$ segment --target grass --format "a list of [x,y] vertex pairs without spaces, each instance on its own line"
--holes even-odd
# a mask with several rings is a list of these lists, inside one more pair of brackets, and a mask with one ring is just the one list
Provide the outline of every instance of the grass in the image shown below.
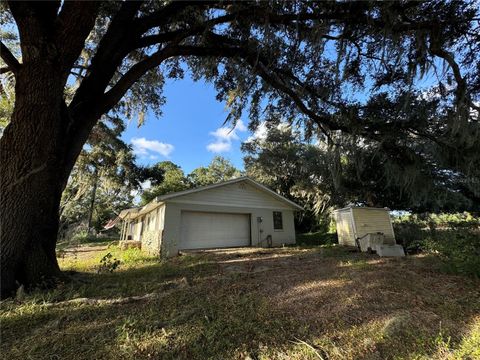
[[[424,256],[415,256],[402,259],[381,259],[373,255],[353,253],[338,246],[274,249],[253,249],[189,254],[161,262],[134,249],[121,251],[114,246],[97,246],[78,253],[64,253],[60,261],[62,268],[80,272],[72,275],[72,281],[50,291],[34,291],[21,300],[9,300],[1,303],[1,354],[10,359],[192,359],[480,359],[480,281],[473,279],[441,273],[435,260]],[[75,298],[118,299],[152,293],[159,295],[144,301],[116,304],[94,304],[63,302]],[[112,272],[97,273],[100,260],[107,252],[121,261],[119,268]]]

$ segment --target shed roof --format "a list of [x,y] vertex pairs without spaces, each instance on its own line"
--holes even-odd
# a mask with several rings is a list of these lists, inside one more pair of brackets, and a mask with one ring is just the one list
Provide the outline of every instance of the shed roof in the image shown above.
[[348,210],[353,209],[372,210],[378,210],[391,211],[391,209],[387,207],[380,208],[378,207],[373,207],[359,206],[355,206],[351,205],[353,206],[348,206],[343,208],[334,210],[333,212],[347,211]]

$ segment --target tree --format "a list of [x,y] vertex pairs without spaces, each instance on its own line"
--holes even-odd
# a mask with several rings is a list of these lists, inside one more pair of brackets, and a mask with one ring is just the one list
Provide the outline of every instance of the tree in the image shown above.
[[188,175],[188,179],[194,187],[199,186],[203,186],[229,180],[240,176],[241,174],[239,170],[234,167],[232,163],[228,160],[220,156],[215,156],[207,167],[199,167],[195,169]]
[[318,146],[302,141],[301,131],[285,123],[268,125],[265,136],[255,138],[242,144],[242,150],[245,154],[244,159],[245,169],[248,176],[268,186],[283,196],[301,205],[305,210],[296,216],[296,228],[302,231],[316,231],[319,226],[327,224],[328,211],[332,206],[345,203],[346,199],[343,192],[335,190],[331,169],[333,163],[330,154]]
[[158,163],[151,168],[156,169],[163,173],[163,181],[159,182],[153,185],[150,189],[144,190],[141,196],[141,204],[144,205],[148,203],[157,197],[171,192],[176,192],[188,189],[190,185],[181,167],[177,165],[170,161],[164,161]]
[[87,220],[87,229],[95,228],[97,231],[101,229],[107,220],[115,216],[123,209],[132,205],[132,192],[139,189],[140,183],[150,177],[146,170],[135,165],[135,158],[130,147],[121,140],[120,136],[124,129],[124,123],[120,118],[112,117],[104,117],[94,128],[74,167],[62,196],[60,208],[60,220],[63,227]]
[[[269,186],[282,195],[302,205],[306,211],[298,218],[298,228],[305,230],[313,230],[328,217],[332,206],[337,208],[352,204],[364,205],[421,212],[427,209],[441,211],[478,211],[478,205],[457,190],[459,185],[455,177],[451,178],[447,175],[436,175],[435,169],[425,166],[421,171],[428,172],[431,176],[418,176],[405,170],[406,174],[393,178],[389,173],[398,173],[401,169],[391,169],[399,164],[388,160],[389,154],[374,146],[365,142],[359,143],[350,137],[342,134],[335,134],[335,142],[343,146],[329,146],[327,142],[318,141],[314,144],[302,141],[302,131],[293,129],[288,125],[283,123],[278,126],[268,126],[264,137],[255,138],[242,144],[246,172],[251,177]],[[407,184],[410,191],[404,191]],[[408,178],[409,183],[402,184]]]
[[[182,77],[182,60],[196,78],[214,82],[220,99],[226,101],[231,111],[229,119],[234,122],[246,104],[250,104],[251,126],[255,127],[261,114],[277,114],[307,122],[309,132],[321,132],[327,137],[337,130],[377,142],[384,142],[385,148],[393,157],[419,138],[441,149],[439,166],[464,178],[464,192],[478,198],[479,149],[477,104],[480,88],[478,10],[474,3],[452,1],[356,2],[250,2],[230,1],[196,2],[176,1],[94,2],[74,1],[28,2],[8,1],[8,9],[20,36],[21,62],[4,43],[0,42],[1,72],[15,75],[15,103],[13,113],[0,141],[1,294],[8,297],[19,282],[28,286],[60,275],[55,253],[60,198],[71,171],[92,129],[104,114],[116,111],[142,115],[147,106],[160,110],[163,102],[161,91],[165,77]],[[412,99],[422,94],[418,81],[434,75],[431,88],[441,95],[441,100],[431,100],[435,110],[417,119],[415,110],[391,112],[377,101],[374,108],[365,107],[366,102],[380,91],[389,92],[392,102],[400,103],[402,89]],[[73,77],[79,85],[67,97],[65,89]],[[418,162],[431,161],[416,152]]]

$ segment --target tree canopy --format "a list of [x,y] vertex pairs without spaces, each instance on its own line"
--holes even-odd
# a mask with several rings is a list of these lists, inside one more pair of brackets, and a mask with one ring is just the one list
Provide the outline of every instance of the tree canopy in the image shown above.
[[203,186],[225,181],[241,176],[241,172],[233,166],[230,161],[220,156],[215,156],[207,167],[199,167],[195,169],[188,175],[188,179],[194,187]]
[[145,190],[141,194],[141,204],[144,205],[148,203],[157,197],[172,192],[176,192],[188,189],[190,185],[181,167],[170,161],[164,161],[156,164],[151,168],[160,170],[163,174],[163,181],[160,182]]
[[[227,120],[235,122],[247,108],[252,130],[262,121],[276,121],[280,116],[288,121],[303,123],[306,137],[316,137],[334,151],[350,144],[358,144],[382,155],[390,180],[413,194],[412,185],[424,182],[427,186],[449,182],[456,191],[473,203],[479,200],[480,138],[479,134],[480,58],[479,10],[477,2],[439,1],[370,2],[236,1],[135,1],[113,2],[68,1],[32,2],[8,1],[2,4],[2,35],[12,27],[19,36],[2,36],[0,73],[15,76],[15,101],[12,116],[0,140],[0,186],[2,211],[1,218],[2,293],[10,293],[16,282],[30,283],[59,273],[54,252],[61,196],[74,165],[93,128],[105,114],[135,116],[142,122],[147,107],[160,113],[164,99],[162,89],[167,78],[182,78],[186,66],[194,77],[215,83],[218,99],[226,102],[230,110]],[[336,165],[340,169],[341,157],[336,156]]]
[[[141,197],[141,204],[144,205],[151,201],[156,197],[170,193],[185,190],[190,188],[212,184],[228,180],[240,176],[241,172],[233,166],[230,161],[220,156],[215,156],[207,167],[201,166],[193,170],[190,174],[186,175],[181,167],[169,161],[159,162],[149,169],[159,169],[163,174],[163,181],[157,183],[142,192]],[[152,170],[146,169],[147,172]]]

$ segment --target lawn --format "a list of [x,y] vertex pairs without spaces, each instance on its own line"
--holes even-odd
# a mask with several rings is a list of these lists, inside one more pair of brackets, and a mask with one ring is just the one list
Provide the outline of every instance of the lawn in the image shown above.
[[[47,292],[39,290],[1,303],[1,355],[8,359],[291,359],[480,359],[480,280],[445,274],[439,270],[434,258],[415,256],[399,259],[381,259],[373,255],[353,253],[337,246],[275,249],[248,249],[187,254],[167,261],[160,262],[135,250],[120,251],[113,245],[93,244],[74,250],[62,250],[60,261],[62,268],[71,271],[71,281]],[[107,264],[115,258],[122,262],[112,273],[98,271],[101,258],[108,253],[113,254]]]

